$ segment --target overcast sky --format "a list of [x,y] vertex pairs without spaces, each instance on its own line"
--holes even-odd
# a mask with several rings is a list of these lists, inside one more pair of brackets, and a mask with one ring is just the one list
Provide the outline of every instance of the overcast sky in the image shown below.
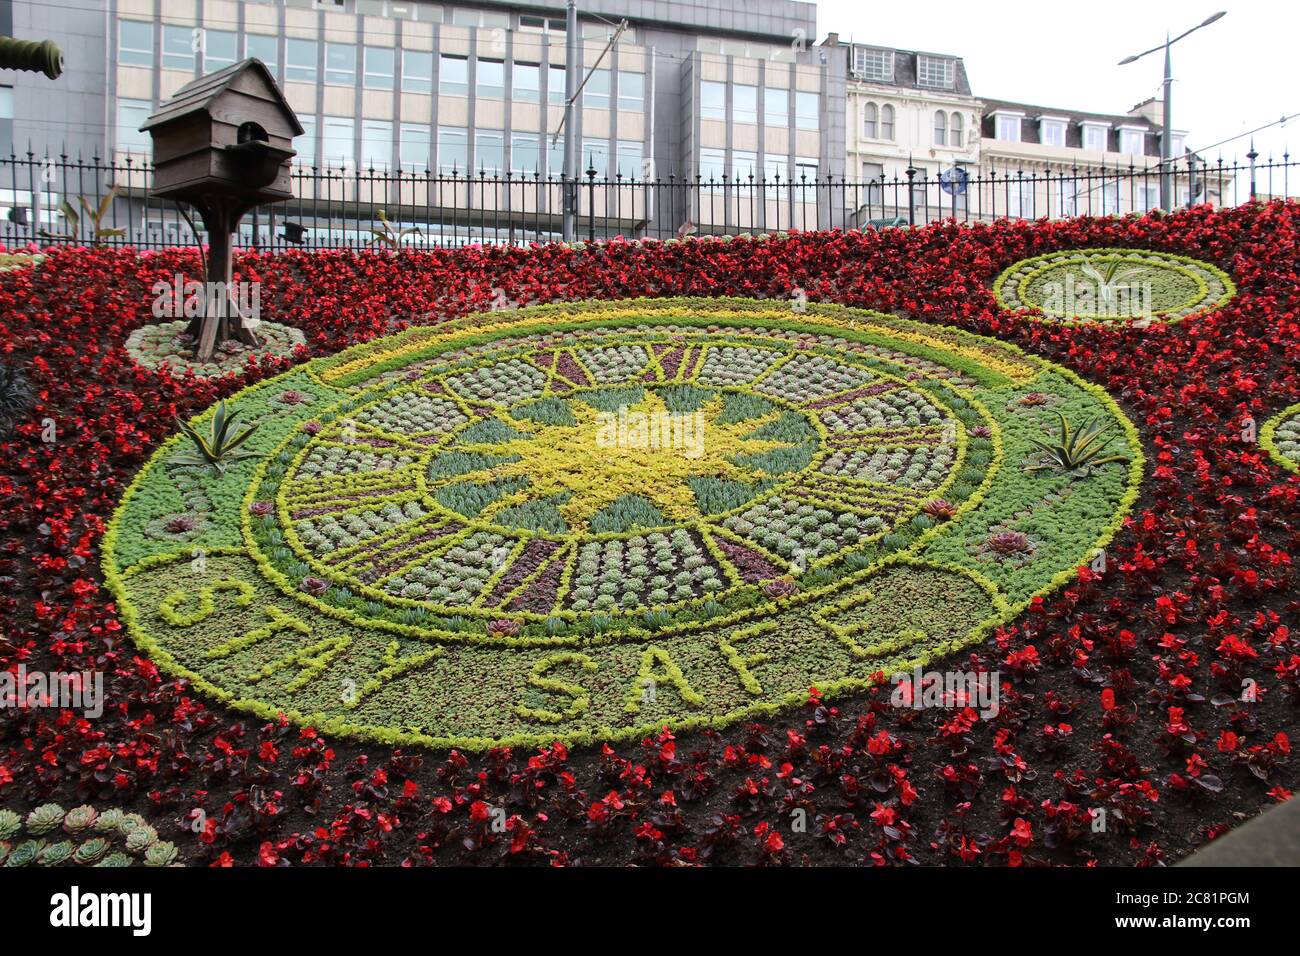
[[[1168,32],[1175,36],[1222,9],[1227,16],[1173,45],[1173,126],[1188,131],[1187,146],[1200,150],[1300,111],[1300,48],[1300,3],[1263,0],[1099,0],[1067,4],[1052,0],[922,0],[918,3],[867,4],[862,0],[817,0],[819,40],[837,30],[841,39],[963,57],[975,95],[1057,107],[1120,114],[1159,90],[1163,74],[1162,51],[1120,68],[1117,61],[1160,44]],[[1261,159],[1290,149],[1293,161],[1300,158],[1300,120],[1300,116],[1281,127],[1275,126],[1254,136]],[[1203,152],[1209,159],[1244,157],[1251,141],[1246,137]],[[1300,192],[1300,177],[1291,177],[1290,193]]]

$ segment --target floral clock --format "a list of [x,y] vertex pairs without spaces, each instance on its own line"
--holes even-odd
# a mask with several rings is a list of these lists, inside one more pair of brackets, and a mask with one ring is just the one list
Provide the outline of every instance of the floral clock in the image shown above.
[[1037,310],[1044,319],[1070,322],[1149,323],[1153,321],[1174,322],[1224,306],[1236,293],[1230,276],[1211,264],[1183,256],[1147,250],[1098,248],[1056,252],[1021,260],[1003,271],[994,283],[994,293],[1000,306],[1011,311]]
[[168,441],[131,484],[105,538],[105,571],[133,637],[164,668],[237,707],[371,739],[464,747],[631,738],[657,728],[717,725],[798,705],[813,686],[829,696],[943,657],[981,640],[1098,556],[1135,500],[1144,465],[1135,430],[1111,398],[1064,369],[991,339],[848,308],[726,299],[576,303],[486,314],[373,341],[252,386],[190,424],[193,434],[256,423],[229,460],[203,465],[186,434]]

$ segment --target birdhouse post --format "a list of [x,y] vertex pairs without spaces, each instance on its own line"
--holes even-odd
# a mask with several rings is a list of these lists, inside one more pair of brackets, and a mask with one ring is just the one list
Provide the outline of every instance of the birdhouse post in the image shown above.
[[244,214],[256,207],[293,197],[290,176],[293,138],[305,132],[264,63],[252,57],[186,84],[141,126],[153,137],[153,196],[192,204],[201,215],[208,238],[204,312],[193,320],[187,332],[195,341],[195,361],[207,362],[217,346],[231,338],[251,346],[258,346],[254,317],[243,314],[232,292],[233,237]]

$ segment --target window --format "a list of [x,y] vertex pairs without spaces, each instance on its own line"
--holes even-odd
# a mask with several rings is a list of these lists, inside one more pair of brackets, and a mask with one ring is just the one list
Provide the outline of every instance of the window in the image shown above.
[[196,30],[192,28],[172,25],[162,25],[162,67],[193,72],[195,67]]
[[451,22],[456,25],[489,28],[500,28],[505,29],[509,27],[509,16],[505,14],[458,7],[452,10]]
[[317,41],[292,38],[287,38],[286,43],[286,61],[285,78],[287,82],[295,80],[314,83],[318,81]]
[[700,153],[699,174],[700,181],[704,184],[722,184],[726,169],[726,154],[724,149],[702,149]]
[[325,80],[327,84],[351,86],[356,86],[356,48],[353,44],[326,43]]
[[580,158],[580,175],[585,177],[588,169],[594,169],[598,178],[603,179],[608,177],[608,143],[603,140],[584,140],[582,146],[582,154]]
[[1079,212],[1078,207],[1078,182],[1073,179],[1061,179],[1052,185],[1056,186],[1055,205],[1054,213],[1058,217],[1078,216]]
[[954,87],[955,62],[951,58],[938,57],[922,54],[917,55],[917,81],[919,86],[944,89],[950,89]]
[[1145,154],[1145,130],[1121,127],[1119,134],[1119,140],[1120,152],[1132,156],[1139,156]]
[[701,81],[701,118],[726,120],[726,87],[724,83],[712,81]]
[[964,125],[962,115],[958,112],[954,112],[950,114],[949,127],[949,145],[954,148],[961,148],[963,144]]
[[490,173],[499,173],[504,167],[504,135],[502,131],[492,130],[480,130],[475,132],[475,165],[478,171]]
[[393,127],[391,121],[379,120],[363,120],[362,125],[361,156],[361,166],[366,169],[386,169],[391,165],[393,149]]
[[512,68],[512,98],[518,102],[540,103],[540,66],[536,64],[515,63]]
[[635,141],[617,141],[616,146],[616,173],[627,179],[644,179],[646,175],[645,164],[643,158],[643,143]]
[[816,159],[805,157],[796,157],[794,171],[794,181],[798,183],[813,183],[819,178],[819,164]]
[[119,25],[119,36],[118,59],[120,64],[125,65],[152,66],[154,62],[152,23],[130,20],[120,20]]
[[297,164],[304,167],[313,167],[316,162],[316,137],[317,125],[315,116],[299,113],[298,119],[305,132],[293,140],[293,148],[298,152],[292,161]]
[[788,90],[767,88],[764,93],[764,121],[767,126],[781,128],[787,128],[789,124],[789,97]]
[[326,116],[323,122],[323,162],[324,166],[355,165],[354,122],[351,118]]
[[259,59],[265,64],[272,75],[276,75],[278,64],[278,39],[273,36],[250,34],[245,37],[245,56]]
[[889,141],[893,141],[895,137],[895,110],[892,105],[886,104],[881,108],[881,119],[880,138]]
[[995,114],[995,139],[1007,142],[1019,142],[1021,138],[1021,115]]
[[438,127],[438,171],[444,173],[464,173],[468,168],[468,136],[464,128]]
[[1043,145],[1059,147],[1064,147],[1066,139],[1066,122],[1061,120],[1044,119],[1040,120],[1040,138]]
[[862,183],[866,187],[861,191],[860,202],[866,205],[869,209],[873,206],[883,206],[884,198],[884,166],[878,163],[864,162],[862,166]]
[[788,158],[783,156],[765,156],[763,170],[763,175],[766,183],[772,184],[790,181]]
[[142,132],[138,129],[148,118],[151,113],[151,102],[142,100],[119,99],[117,106],[116,146],[118,150],[142,153],[149,153],[151,149],[151,136],[146,132]]
[[429,169],[431,165],[430,152],[430,126],[423,124],[412,124],[402,123],[399,130],[399,165],[405,169]]
[[799,92],[795,93],[796,125],[797,129],[815,130],[819,128],[820,97],[817,93],[805,92]]
[[371,89],[392,90],[394,85],[396,51],[392,48],[367,46],[364,49],[364,86]]
[[519,19],[519,28],[521,32],[554,33],[562,35],[566,32],[565,20],[559,18],[549,19],[537,16],[521,15]]
[[878,108],[875,103],[869,102],[864,106],[863,119],[863,134],[866,138],[873,139],[878,138],[879,130],[879,113]]
[[757,153],[742,151],[733,151],[731,167],[731,182],[747,185],[758,179],[757,160]]
[[402,51],[402,92],[431,93],[433,78],[433,54],[428,52],[406,50]]
[[229,31],[211,30],[205,29],[202,36],[203,56],[203,72],[212,72],[234,64],[238,58],[238,46],[236,33]]
[[1102,124],[1084,123],[1082,127],[1082,140],[1083,148],[1094,151],[1103,152],[1107,151],[1108,141],[1108,127]]
[[1185,134],[1175,133],[1171,136],[1172,146],[1171,155],[1176,158],[1183,156],[1185,152]]
[[467,58],[442,55],[440,59],[439,70],[439,94],[444,95],[451,95],[468,96],[468,62]]
[[1008,217],[1023,218],[1033,218],[1033,183],[1014,179],[1006,181],[1007,213]]
[[550,65],[547,72],[547,102],[555,105],[563,105],[566,101],[566,67]]
[[583,90],[583,107],[607,109],[610,107],[610,85],[611,75],[609,69],[596,69],[591,71]]
[[945,146],[947,143],[947,115],[944,111],[940,110],[935,112],[934,117],[934,144],[938,146]]
[[503,99],[505,91],[504,68],[504,61],[479,59],[476,65],[476,93],[478,97],[488,99]]
[[539,171],[540,165],[538,136],[534,134],[513,134],[511,145],[511,172],[530,175]]
[[638,113],[645,112],[645,75],[641,73],[619,71],[617,76],[618,88],[618,109]]
[[757,87],[748,85],[734,85],[732,92],[733,123],[748,123],[752,124],[757,122]]
[[860,79],[871,81],[892,82],[894,75],[894,52],[890,50],[881,50],[855,46],[853,50],[853,73]]
[[1142,212],[1146,212],[1159,207],[1159,186],[1152,184],[1144,184],[1138,186],[1137,195],[1137,211]]
[[562,177],[564,172],[565,140],[563,136],[555,138],[549,135],[546,137],[547,147],[547,171],[549,176],[556,178]]
[[1102,215],[1118,215],[1120,210],[1120,183],[1118,179],[1104,184],[1101,191],[1102,205]]

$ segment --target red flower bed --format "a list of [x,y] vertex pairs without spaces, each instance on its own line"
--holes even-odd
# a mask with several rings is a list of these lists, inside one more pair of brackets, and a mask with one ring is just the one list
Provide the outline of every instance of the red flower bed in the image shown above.
[[[780,238],[388,254],[327,253],[240,257],[237,278],[261,281],[263,315],[306,332],[305,359],[405,327],[490,308],[501,294],[514,303],[672,295],[791,296],[871,308],[995,335],[1069,367],[1111,392],[1140,429],[1151,464],[1139,503],[1101,573],[1090,572],[998,634],[962,665],[1003,674],[1001,711],[892,708],[888,689],[827,704],[813,692],[804,711],[787,719],[592,751],[490,752],[481,756],[385,750],[230,714],[162,675],[127,642],[97,574],[97,540],[127,482],[174,423],[278,365],[215,381],[183,380],[135,367],[121,347],[129,331],[149,320],[153,283],[198,270],[195,254],[56,249],[39,268],[0,276],[0,361],[22,367],[37,393],[35,405],[0,447],[0,657],[9,670],[104,671],[107,706],[100,720],[52,709],[5,710],[0,748],[0,805],[23,810],[43,801],[112,803],[141,811],[195,863],[684,862],[1048,863],[1146,865],[1171,861],[1292,791],[1298,774],[1289,753],[1300,704],[1300,646],[1293,551],[1300,547],[1300,483],[1251,440],[1247,428],[1300,399],[1300,206],[1279,204],[1217,212],[1204,209],[1162,217],[798,235]],[[1222,311],[1173,326],[1060,326],[1001,313],[988,286],[1001,269],[1026,256],[1082,246],[1147,248],[1195,256],[1227,270],[1240,292]],[[1106,832],[1093,832],[1097,808],[1106,810]]]

